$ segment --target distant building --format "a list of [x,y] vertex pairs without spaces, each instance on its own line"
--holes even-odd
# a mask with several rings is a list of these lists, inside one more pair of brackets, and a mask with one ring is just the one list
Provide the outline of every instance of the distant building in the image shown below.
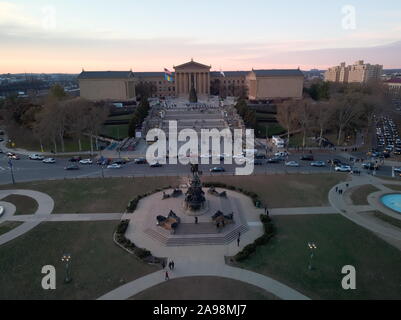
[[385,83],[383,84],[387,85],[392,96],[401,97],[401,79],[399,78],[395,78],[383,82]]
[[285,99],[289,98],[296,99],[301,99],[303,95],[304,75],[299,69],[290,70],[253,70],[249,72],[246,78],[246,81],[249,91],[248,95],[250,100],[264,100]]
[[80,89],[80,96],[87,99],[96,101],[101,100],[124,101],[136,100],[135,83],[135,78],[132,71],[82,71],[78,78]]
[[373,81],[379,81],[383,70],[383,65],[377,65],[365,64],[363,60],[356,61],[354,65],[346,66],[346,63],[344,62],[339,65],[328,69],[325,73],[325,81],[335,82],[340,83],[365,83]]
[[234,96],[248,96],[250,100],[268,100],[294,98],[301,99],[302,95],[304,79],[303,73],[299,70],[262,70],[242,71],[211,71],[211,67],[192,60],[188,62],[174,67],[175,72],[172,72],[172,81],[167,81],[164,72],[145,72],[119,71],[103,71],[93,72],[83,71],[78,77],[82,97],[92,100],[126,101],[135,99],[135,84],[150,84],[153,88],[152,98],[162,98],[175,97],[188,98],[192,85],[196,89],[199,99],[206,98],[211,95]]

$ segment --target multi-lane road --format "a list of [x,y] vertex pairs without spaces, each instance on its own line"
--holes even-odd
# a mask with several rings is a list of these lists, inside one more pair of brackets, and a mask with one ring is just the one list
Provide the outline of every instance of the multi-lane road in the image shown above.
[[[155,176],[185,176],[190,174],[190,167],[181,164],[175,165],[163,165],[162,167],[152,168],[148,165],[144,164],[140,165],[132,162],[123,165],[121,169],[107,169],[95,164],[91,165],[84,165],[78,164],[80,169],[75,171],[68,171],[63,169],[67,166],[72,164],[65,158],[57,158],[55,164],[46,164],[41,161],[28,160],[28,156],[21,155],[21,160],[12,160],[14,177],[16,182],[24,182],[42,180],[77,178],[116,177]],[[327,166],[322,168],[312,167],[308,161],[299,161],[300,155],[298,154],[288,156],[288,161],[294,160],[299,162],[300,167],[286,167],[283,162],[278,164],[267,164],[255,166],[253,174],[305,173],[325,173],[334,172],[334,168]],[[238,165],[226,165],[222,163],[218,165],[214,164],[204,165],[200,165],[199,169],[205,175],[233,175]],[[8,157],[4,154],[0,154],[0,184],[8,184],[12,182],[11,174],[11,170],[8,163]],[[327,154],[314,154],[315,160],[321,160],[326,162],[330,159],[335,158],[349,164],[349,160],[338,155]],[[379,175],[392,176],[392,168],[388,166],[382,166],[377,173]],[[227,172],[221,173],[210,173],[210,169],[214,167],[224,167]]]

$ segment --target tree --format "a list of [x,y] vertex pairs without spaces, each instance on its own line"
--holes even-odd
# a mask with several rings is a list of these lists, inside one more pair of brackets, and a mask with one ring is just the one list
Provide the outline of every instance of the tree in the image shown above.
[[64,90],[64,89],[61,85],[57,84],[50,89],[50,96],[54,98],[59,101],[62,100],[67,97],[67,95]]
[[319,146],[321,146],[323,141],[323,135],[333,117],[334,112],[333,107],[329,102],[320,102],[313,105],[313,113],[315,117],[315,124],[319,131]]
[[295,118],[296,122],[298,122],[301,128],[303,134],[303,138],[302,147],[305,148],[306,146],[306,137],[308,129],[310,129],[310,126],[313,120],[313,105],[312,101],[308,100],[304,100],[304,101],[297,103],[296,104],[295,110],[293,111]]
[[291,140],[290,139],[291,131],[295,129],[296,123],[297,123],[295,114],[296,114],[297,107],[299,106],[299,102],[290,100],[288,100],[279,105],[277,111],[277,119],[281,126],[287,130],[287,141]]

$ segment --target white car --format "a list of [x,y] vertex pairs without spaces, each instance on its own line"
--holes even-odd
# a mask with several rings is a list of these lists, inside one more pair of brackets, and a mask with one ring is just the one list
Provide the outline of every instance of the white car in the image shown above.
[[29,158],[31,160],[43,160],[44,158],[43,156],[36,154],[32,154],[34,155],[30,155]]
[[85,165],[89,165],[93,164],[92,160],[90,159],[82,159],[84,160],[80,160],[79,163]]
[[327,164],[323,161],[314,161],[316,162],[312,162],[311,165],[311,166],[316,167],[325,167],[326,165]]
[[45,159],[41,162],[48,164],[52,164],[56,163],[56,160],[53,158],[47,158]]
[[340,166],[336,166],[335,169],[336,172],[351,172],[352,170],[352,168],[350,166],[346,165],[342,165]]
[[287,166],[290,167],[298,167],[300,166],[298,162],[294,161],[290,161],[284,164]]
[[118,169],[122,168],[122,166],[118,164],[110,164],[112,165],[108,165],[107,168],[108,169]]
[[401,173],[401,167],[397,167],[399,168],[394,168],[394,172],[397,173]]

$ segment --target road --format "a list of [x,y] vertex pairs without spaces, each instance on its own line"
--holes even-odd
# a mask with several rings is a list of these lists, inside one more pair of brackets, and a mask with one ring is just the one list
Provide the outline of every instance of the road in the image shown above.
[[[165,165],[159,168],[152,168],[147,165],[140,165],[132,163],[128,163],[120,169],[104,169],[96,164],[90,165],[79,165],[80,170],[72,171],[67,171],[63,168],[70,164],[67,158],[58,158],[56,164],[45,164],[40,161],[29,160],[27,156],[22,155],[20,160],[13,160],[13,169],[16,182],[25,182],[43,180],[65,179],[74,178],[90,178],[109,177],[159,176],[185,176],[190,173],[189,166],[181,165]],[[300,168],[285,167],[283,163],[277,164],[268,164],[254,167],[254,174],[307,173],[326,173],[333,172],[333,168],[329,166],[322,168],[311,167],[309,162],[303,161],[299,161],[300,154],[289,155],[289,161],[295,160],[300,163]],[[208,165],[200,165],[199,169],[205,175],[233,175],[238,165],[227,165],[222,164],[216,165],[210,164]],[[9,184],[12,182],[10,169],[8,163],[8,159],[5,154],[0,154],[0,184]],[[346,162],[350,162],[340,155],[320,154],[315,153],[315,160],[321,160],[326,162],[329,159],[335,158]],[[382,166],[377,174],[383,176],[391,176],[392,172],[392,168],[388,166]],[[226,169],[226,173],[210,173],[209,169],[220,165]]]

